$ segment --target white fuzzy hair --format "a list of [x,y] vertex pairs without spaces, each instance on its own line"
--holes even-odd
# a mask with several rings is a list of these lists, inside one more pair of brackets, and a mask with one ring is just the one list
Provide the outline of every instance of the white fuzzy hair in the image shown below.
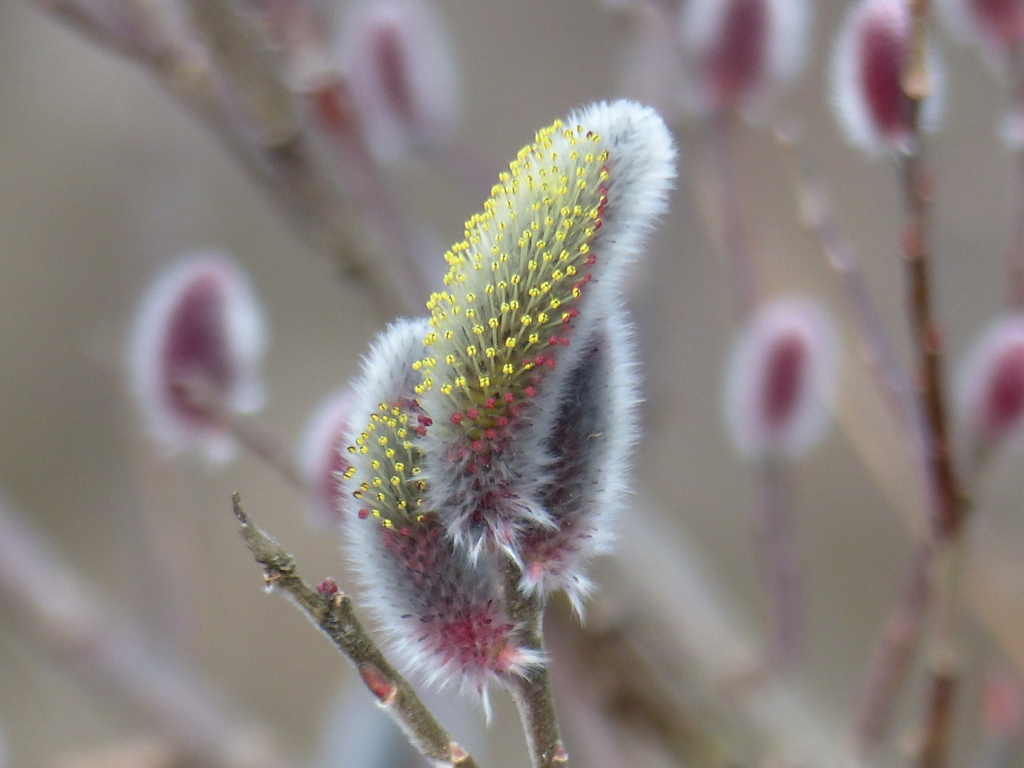
[[545,444],[547,484],[541,489],[541,500],[557,525],[554,530],[543,528],[527,531],[524,539],[538,551],[539,557],[533,558],[529,545],[524,547],[524,574],[521,587],[527,592],[564,590],[578,616],[583,614],[583,602],[592,588],[585,569],[590,559],[611,549],[614,539],[614,527],[629,493],[633,448],[638,436],[640,392],[639,366],[635,360],[633,330],[627,311],[621,305],[610,310],[589,338],[581,342],[583,353],[558,394],[558,414]]

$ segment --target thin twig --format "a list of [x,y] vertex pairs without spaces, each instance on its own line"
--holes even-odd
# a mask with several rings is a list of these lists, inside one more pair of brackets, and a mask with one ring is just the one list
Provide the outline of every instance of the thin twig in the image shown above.
[[[551,685],[550,671],[546,662],[524,676],[507,674],[502,681],[511,694],[520,713],[531,757],[533,768],[565,768],[568,758],[560,737]],[[540,594],[526,595],[520,588],[521,573],[517,565],[509,559],[504,570],[504,592],[506,607],[511,621],[519,625],[518,641],[526,649],[545,654],[542,628],[545,600]]]
[[769,457],[761,463],[758,473],[760,504],[760,535],[767,575],[767,586],[769,610],[768,655],[770,661],[778,672],[790,671],[799,656],[802,638],[801,598],[799,580],[799,565],[794,538],[793,521],[794,505],[792,500],[790,467]]
[[892,713],[897,695],[905,682],[910,666],[917,654],[929,600],[933,547],[930,540],[925,540],[916,552],[911,569],[896,606],[888,618],[875,646],[857,710],[854,728],[854,744],[861,757],[868,761],[874,756],[887,737],[892,720]]
[[355,616],[351,598],[341,593],[331,579],[326,580],[315,589],[306,584],[297,573],[295,559],[283,550],[280,544],[252,523],[242,508],[240,494],[233,495],[233,510],[241,525],[241,534],[257,562],[262,566],[268,589],[283,592],[329,637],[343,654],[355,665],[367,688],[420,752],[435,764],[465,768],[477,768],[474,759],[454,742],[404,678],[390,664]]
[[205,416],[230,434],[247,450],[272,468],[294,487],[304,493],[309,492],[310,486],[294,459],[293,453],[277,434],[253,417],[232,411],[225,402],[219,387],[201,374],[180,376],[173,384],[176,393],[186,399],[191,407],[204,412]]
[[956,633],[955,611],[959,554],[966,511],[965,498],[953,463],[946,406],[941,353],[942,338],[934,318],[931,295],[929,225],[933,181],[925,166],[919,118],[921,104],[930,92],[930,74],[927,67],[930,3],[926,0],[909,0],[913,21],[912,49],[902,78],[912,137],[910,148],[899,158],[904,201],[904,223],[903,242],[912,342],[916,353],[922,410],[925,415],[929,474],[937,503],[930,526],[935,548],[932,596],[934,621],[932,629],[925,720],[920,757],[921,768],[946,768],[957,676],[951,657]]
[[735,117],[729,110],[720,110],[706,120],[705,132],[708,149],[717,187],[721,245],[724,250],[730,277],[736,314],[741,322],[749,316],[758,302],[759,294],[756,271],[747,237],[741,196],[732,148],[732,125]]
[[[245,723],[221,703],[220,698],[194,671],[169,660],[143,632],[109,609],[105,600],[92,591],[80,575],[72,572],[10,505],[0,499],[0,596],[23,617],[31,631],[64,663],[77,672],[105,698],[113,692],[126,709],[144,715],[157,732],[171,743],[176,751],[210,766],[237,766],[241,747],[265,742],[263,727]],[[255,761],[259,766],[285,768],[288,762],[269,751],[260,753]]]
[[[856,253],[843,236],[833,215],[823,181],[805,153],[799,153],[801,218],[814,234],[830,264],[839,276],[858,326],[869,369],[884,399],[909,440],[928,488],[933,507],[937,505],[935,489],[927,481],[929,469],[920,407],[908,373],[901,362],[861,271]],[[877,641],[861,695],[854,723],[854,742],[859,754],[866,760],[876,753],[888,735],[896,698],[918,653],[923,626],[930,600],[932,559],[936,549],[931,540],[927,539],[920,543],[899,598]],[[784,143],[799,151],[798,140],[787,137]]]
[[852,245],[843,235],[833,213],[821,175],[795,140],[789,139],[785,143],[797,151],[800,171],[799,196],[802,222],[811,230],[830,265],[838,275],[857,325],[865,359],[881,393],[916,449],[922,441],[919,411],[909,373],[901,361],[862,272],[859,259]]

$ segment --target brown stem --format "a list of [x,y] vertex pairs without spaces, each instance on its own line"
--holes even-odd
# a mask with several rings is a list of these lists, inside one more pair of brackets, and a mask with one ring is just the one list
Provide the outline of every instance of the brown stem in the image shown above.
[[[525,675],[507,675],[501,680],[514,699],[520,714],[530,753],[533,768],[565,768],[568,758],[561,740],[556,715],[549,668],[546,662]],[[547,602],[541,595],[526,595],[519,588],[521,573],[516,563],[508,561],[504,570],[504,594],[509,618],[520,626],[518,638],[523,649],[545,653],[542,630],[543,614]]]
[[935,548],[933,599],[933,623],[930,649],[928,691],[920,762],[921,768],[943,768],[947,765],[951,716],[956,687],[956,676],[951,651],[957,631],[953,608],[956,598],[958,569],[954,566],[962,538],[966,508],[965,498],[953,464],[942,368],[942,337],[934,318],[931,294],[929,224],[934,183],[925,165],[919,119],[921,104],[930,91],[927,57],[930,3],[926,0],[908,0],[914,21],[910,56],[902,78],[912,138],[910,149],[900,157],[904,210],[903,248],[912,343],[916,354],[921,405],[926,425],[926,455],[935,504],[929,527]]
[[297,573],[295,559],[284,550],[279,543],[251,522],[241,506],[240,495],[233,495],[233,510],[241,525],[241,534],[257,562],[263,567],[267,588],[282,592],[292,600],[356,667],[367,688],[420,752],[435,764],[465,768],[477,768],[474,759],[454,742],[404,678],[396,671],[361,625],[355,615],[350,597],[339,592],[333,580],[327,579],[314,590]]

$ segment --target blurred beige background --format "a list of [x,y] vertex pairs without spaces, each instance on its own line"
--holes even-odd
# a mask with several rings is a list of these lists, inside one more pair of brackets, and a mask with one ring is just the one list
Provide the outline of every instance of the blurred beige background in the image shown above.
[[[230,491],[241,490],[252,514],[298,555],[306,578],[345,574],[335,541],[305,524],[302,498],[248,455],[216,474],[185,461],[167,463],[149,449],[124,395],[121,357],[127,325],[141,289],[161,264],[183,250],[208,245],[232,252],[250,271],[273,327],[266,373],[271,398],[264,420],[292,440],[319,399],[351,376],[368,342],[386,320],[358,286],[341,282],[327,259],[310,251],[212,138],[135,67],[95,47],[25,2],[0,3],[0,486],[73,566],[124,610],[165,631],[162,635],[252,717],[269,723],[284,753],[311,759],[332,696],[353,677],[342,659],[285,600],[263,595],[259,572],[238,538],[229,507]],[[853,325],[814,241],[797,226],[792,163],[766,129],[741,131],[738,150],[748,217],[765,278],[775,292],[814,291],[833,304],[843,319],[844,373],[838,427],[798,470],[800,542],[807,591],[808,651],[802,675],[837,721],[849,714],[874,633],[905,570],[911,539],[896,507],[916,504],[917,491],[909,462],[857,360]],[[719,382],[732,331],[725,274],[706,229],[696,130],[677,121],[682,157],[680,187],[632,294],[645,363],[647,425],[635,485],[669,517],[669,527],[692,532],[752,627],[759,627],[764,598],[750,514],[751,482],[720,427]],[[494,175],[535,130],[579,103],[624,94],[650,98],[642,83],[624,82],[630,23],[593,0],[446,0],[439,5],[452,36],[465,85],[460,143]],[[937,298],[953,359],[999,309],[1003,297],[1002,251],[1010,213],[1010,162],[994,131],[1003,102],[1001,87],[973,53],[946,43],[950,110],[930,153],[939,186],[935,220]],[[0,601],[0,720],[11,766],[37,765],[147,733],[139,718],[70,675]],[[807,147],[828,178],[840,220],[861,253],[869,281],[904,352],[898,255],[898,195],[887,163],[865,161],[840,140],[827,108],[827,48],[844,4],[819,3],[811,65],[777,111],[802,117]],[[433,228],[440,244],[460,238],[462,223],[482,202],[435,168],[415,164],[391,176],[407,214]],[[1019,456],[1000,460],[979,497],[978,522],[1001,541],[1009,563],[1024,543]],[[499,696],[494,756],[488,765],[524,765],[525,754],[509,703]],[[973,616],[968,619],[971,670],[999,657]],[[182,583],[154,583],[154,562],[175,562]],[[1012,589],[1024,595],[1024,568],[1005,573]],[[964,734],[976,731],[968,684]],[[642,524],[647,509],[621,524]]]

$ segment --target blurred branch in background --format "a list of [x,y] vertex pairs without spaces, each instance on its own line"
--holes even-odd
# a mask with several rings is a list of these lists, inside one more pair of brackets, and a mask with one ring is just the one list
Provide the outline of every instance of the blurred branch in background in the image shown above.
[[[222,139],[234,155],[282,209],[303,237],[337,263],[343,273],[366,284],[384,318],[419,305],[426,292],[414,279],[419,270],[408,250],[388,253],[388,259],[365,247],[381,238],[365,235],[365,225],[356,204],[361,192],[342,182],[322,142],[315,139],[297,96],[286,83],[264,33],[229,0],[194,3],[192,19],[179,4],[167,0],[38,0],[39,5],[87,33],[100,45],[127,56],[149,71],[164,87]],[[380,186],[367,166],[360,138],[347,102],[335,102],[335,120],[347,125],[344,141],[351,143],[360,159],[362,176]],[[399,226],[397,222],[383,221],[378,217],[371,221],[380,228]]]
[[0,499],[0,597],[17,612],[17,625],[92,688],[101,702],[112,698],[123,712],[140,712],[163,741],[149,745],[171,765],[196,764],[213,768],[287,768],[292,764],[276,753],[266,727],[248,722],[226,707],[210,682],[156,648],[140,628],[115,612],[41,540],[9,502]]

